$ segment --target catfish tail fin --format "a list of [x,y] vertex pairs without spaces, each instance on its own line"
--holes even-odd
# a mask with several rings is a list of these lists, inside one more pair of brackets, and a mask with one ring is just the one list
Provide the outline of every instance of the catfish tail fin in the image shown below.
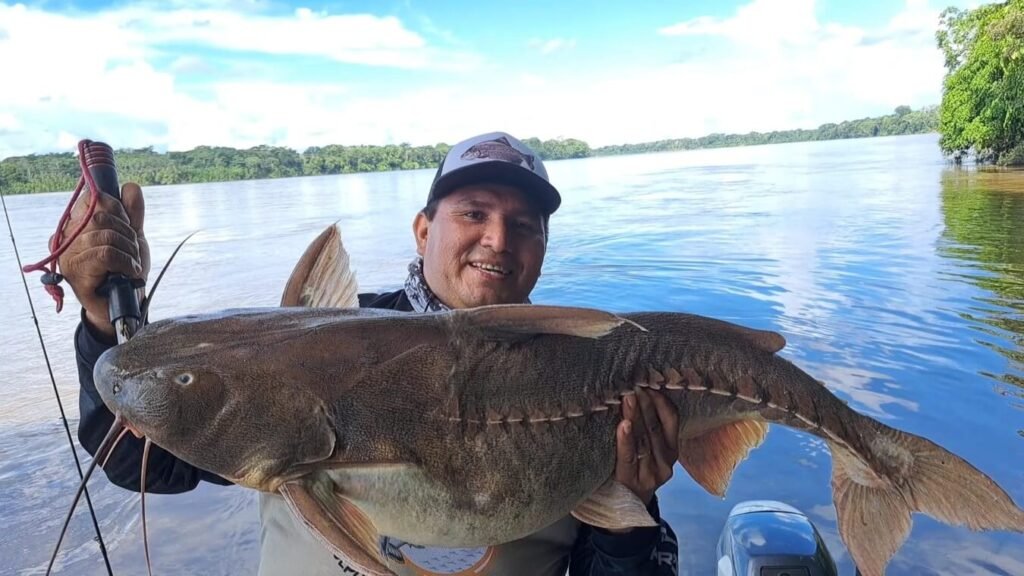
[[865,418],[857,423],[874,428],[878,433],[869,436],[871,466],[845,446],[829,440],[833,461],[833,489],[839,532],[862,576],[882,576],[886,565],[910,533],[912,512],[921,512],[947,524],[969,527],[973,530],[1007,530],[1024,532],[1024,513],[993,480],[964,460],[927,439],[891,428],[876,421]]

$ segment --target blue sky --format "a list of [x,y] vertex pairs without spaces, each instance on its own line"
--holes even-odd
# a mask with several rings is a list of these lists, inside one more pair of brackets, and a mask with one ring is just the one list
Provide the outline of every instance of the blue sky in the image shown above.
[[933,38],[939,11],[952,1],[916,0],[765,0],[661,2],[522,1],[511,3],[399,0],[376,1],[184,0],[129,2],[45,0],[16,4],[0,0],[0,60],[5,68],[0,100],[0,157],[72,149],[79,138],[105,139],[118,147],[153,146],[158,149],[186,149],[205,144],[244,147],[267,143],[301,149],[312,145],[452,142],[473,133],[501,129],[523,137],[579,137],[595,145],[701,135],[711,132],[786,129],[890,112],[897,105],[921,106],[939,102],[943,69]]

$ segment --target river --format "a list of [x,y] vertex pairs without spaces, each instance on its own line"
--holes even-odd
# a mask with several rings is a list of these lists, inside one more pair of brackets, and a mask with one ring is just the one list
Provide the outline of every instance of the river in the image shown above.
[[[564,196],[563,208],[552,218],[551,246],[533,301],[626,310],[673,310],[699,313],[781,332],[789,342],[782,354],[821,379],[854,408],[901,429],[921,434],[962,456],[1005,487],[1018,504],[1024,504],[1024,175],[954,169],[941,158],[935,134],[654,154],[551,162],[548,169]],[[434,170],[147,188],[146,230],[156,274],[180,239],[198,230],[171,266],[154,300],[152,318],[230,307],[275,305],[288,272],[304,248],[325,226],[338,221],[364,291],[399,288],[414,249],[410,222],[424,200]],[[0,298],[3,302],[0,423],[0,574],[42,574],[78,479],[10,241],[0,242]],[[679,536],[682,574],[714,573],[714,546],[726,514],[739,500],[768,498],[785,501],[805,511],[818,524],[844,575],[853,571],[837,535],[830,486],[831,459],[820,439],[774,426],[765,443],[739,467],[725,500],[708,495],[677,465],[675,477],[659,491],[662,511]],[[186,495],[146,497],[154,573],[251,574],[258,563],[258,521],[253,492],[205,485]],[[890,564],[890,574],[1024,574],[1024,535],[1003,533],[972,533],[917,515],[909,539]],[[59,316],[35,273],[28,276],[29,289],[71,431],[77,427],[77,381],[72,336],[80,310],[70,290]],[[97,473],[90,490],[116,575],[144,573],[138,495],[118,489]],[[23,264],[39,260],[70,194],[60,193],[5,198]],[[58,574],[105,574],[85,504],[78,509],[60,557]],[[89,456],[78,446],[84,467]]]

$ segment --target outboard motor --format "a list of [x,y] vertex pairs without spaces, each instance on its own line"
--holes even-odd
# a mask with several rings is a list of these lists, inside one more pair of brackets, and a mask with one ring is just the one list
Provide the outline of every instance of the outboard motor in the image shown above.
[[798,510],[784,503],[767,500],[754,500],[740,503],[731,510],[717,545],[717,576],[838,576],[836,566],[822,539],[809,518]]

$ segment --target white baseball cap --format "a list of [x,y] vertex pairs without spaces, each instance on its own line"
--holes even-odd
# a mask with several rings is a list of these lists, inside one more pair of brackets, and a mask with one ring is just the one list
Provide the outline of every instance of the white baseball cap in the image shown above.
[[542,160],[533,150],[514,137],[504,132],[492,132],[475,136],[453,145],[439,166],[428,195],[428,203],[441,198],[459,187],[480,182],[496,182],[515,186],[536,200],[540,208],[549,216],[560,207],[561,199],[559,192],[550,182]]

